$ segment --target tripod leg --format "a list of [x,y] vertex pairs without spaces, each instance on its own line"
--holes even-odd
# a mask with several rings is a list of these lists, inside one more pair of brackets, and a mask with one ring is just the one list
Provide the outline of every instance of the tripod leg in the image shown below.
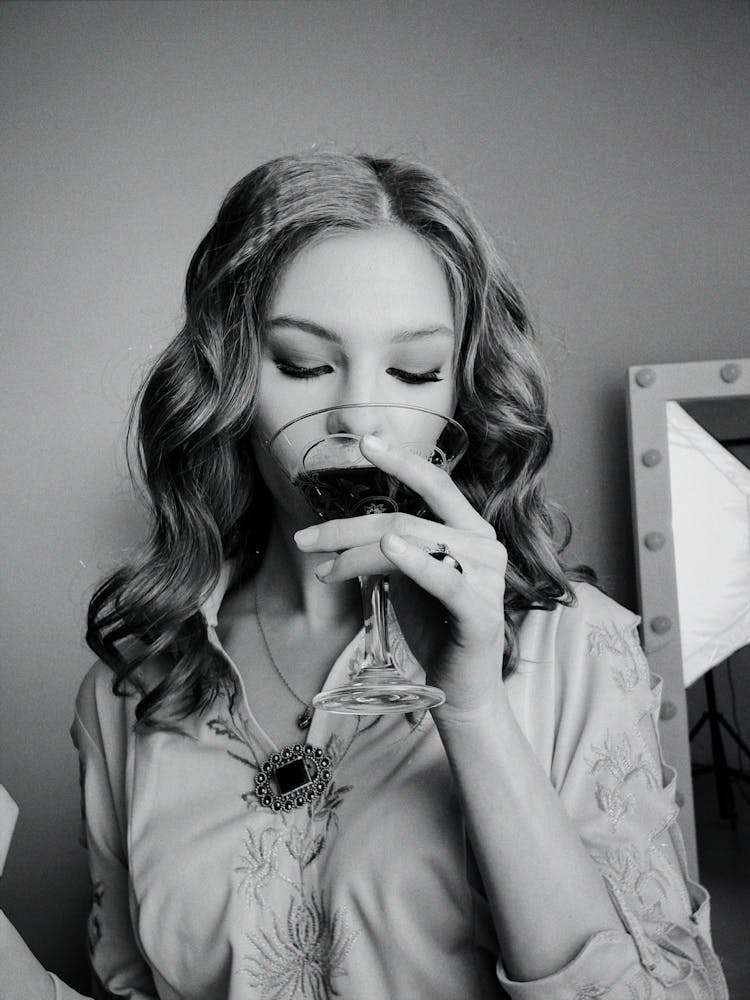
[[695,736],[700,730],[709,717],[707,712],[704,711],[701,716],[697,722],[692,728],[689,733],[689,741],[692,741]]
[[719,722],[729,733],[747,757],[750,758],[750,749],[737,732],[726,720],[722,713],[719,716]]
[[716,703],[714,681],[710,670],[705,675],[705,683],[708,707],[713,759],[716,777],[719,808],[720,819],[729,819],[733,830],[736,825],[736,808],[726,759]]

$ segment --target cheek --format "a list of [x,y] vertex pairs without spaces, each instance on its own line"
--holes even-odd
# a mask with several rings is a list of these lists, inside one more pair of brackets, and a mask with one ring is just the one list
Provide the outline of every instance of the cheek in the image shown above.
[[264,442],[263,432],[254,427],[250,437],[250,443],[255,461],[255,466],[261,478],[265,484],[274,501],[286,510],[294,510],[299,504],[300,498],[284,473],[268,452]]
[[[280,427],[314,406],[306,407],[302,401],[303,396],[297,381],[283,377],[272,362],[268,361],[262,365],[256,414],[254,421],[254,432],[261,443],[266,443]],[[302,386],[308,385],[305,381]]]
[[352,402],[341,389],[341,384],[334,375],[319,378],[303,379],[286,378],[276,371],[276,377],[270,376],[261,386],[254,424],[254,429],[259,444],[266,445],[281,428],[306,414],[321,410],[346,402]]
[[261,392],[253,421],[250,437],[253,448],[256,452],[265,448],[273,434],[280,424],[274,426],[275,422],[273,417],[271,408],[267,405]]
[[450,377],[446,377],[446,379],[437,386],[434,395],[427,406],[447,416],[453,416],[455,412],[457,404],[457,397],[454,385]]
[[261,476],[273,494],[277,494],[279,486],[285,484],[285,478],[280,470],[267,451],[261,439],[251,436],[251,444],[256,466]]

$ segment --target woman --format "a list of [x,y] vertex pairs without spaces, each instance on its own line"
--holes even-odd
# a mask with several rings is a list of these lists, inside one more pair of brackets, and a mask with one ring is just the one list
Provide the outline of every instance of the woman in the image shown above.
[[[662,765],[656,727],[661,684],[652,682],[634,630],[638,619],[561,563],[539,474],[551,448],[545,382],[524,303],[466,204],[446,182],[424,167],[400,160],[318,153],[277,159],[253,171],[232,189],[187,271],[185,326],[155,364],[139,399],[138,454],[154,520],[144,552],[104,582],[90,604],[88,642],[101,659],[82,682],[72,731],[80,756],[93,896],[88,930],[93,969],[110,996],[196,1000],[260,998],[568,998],[725,997],[727,988],[710,940],[708,894],[688,880],[674,802],[674,773]],[[356,427],[364,457],[423,496],[430,517],[385,513],[313,523],[314,518],[269,456],[265,444],[276,429],[303,413],[352,401],[416,405],[453,416],[468,430],[469,448],[451,478],[425,460],[379,446],[377,427]],[[359,574],[391,573],[396,640],[412,676],[442,688],[447,701],[421,718],[344,716],[317,711],[304,731],[314,693],[342,683],[362,641]],[[288,812],[272,812],[256,792],[255,776],[275,750],[307,743],[329,757],[332,774],[318,798]],[[430,557],[441,546],[452,559]]]

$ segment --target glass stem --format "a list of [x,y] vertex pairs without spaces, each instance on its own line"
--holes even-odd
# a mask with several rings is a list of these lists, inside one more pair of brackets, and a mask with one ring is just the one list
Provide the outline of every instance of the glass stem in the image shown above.
[[391,655],[388,631],[389,583],[387,575],[359,576],[362,597],[365,632],[365,649],[363,666],[359,674],[360,678],[369,671],[397,670]]

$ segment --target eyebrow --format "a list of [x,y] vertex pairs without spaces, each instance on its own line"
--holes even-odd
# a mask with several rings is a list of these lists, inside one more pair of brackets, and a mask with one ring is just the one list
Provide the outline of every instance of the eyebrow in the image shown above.
[[[340,335],[333,331],[308,320],[287,316],[278,316],[268,321],[269,327],[293,327],[335,344],[342,345],[343,341]],[[398,332],[391,339],[392,343],[410,342],[431,336],[438,335],[454,338],[454,331],[443,325],[434,326]]]

